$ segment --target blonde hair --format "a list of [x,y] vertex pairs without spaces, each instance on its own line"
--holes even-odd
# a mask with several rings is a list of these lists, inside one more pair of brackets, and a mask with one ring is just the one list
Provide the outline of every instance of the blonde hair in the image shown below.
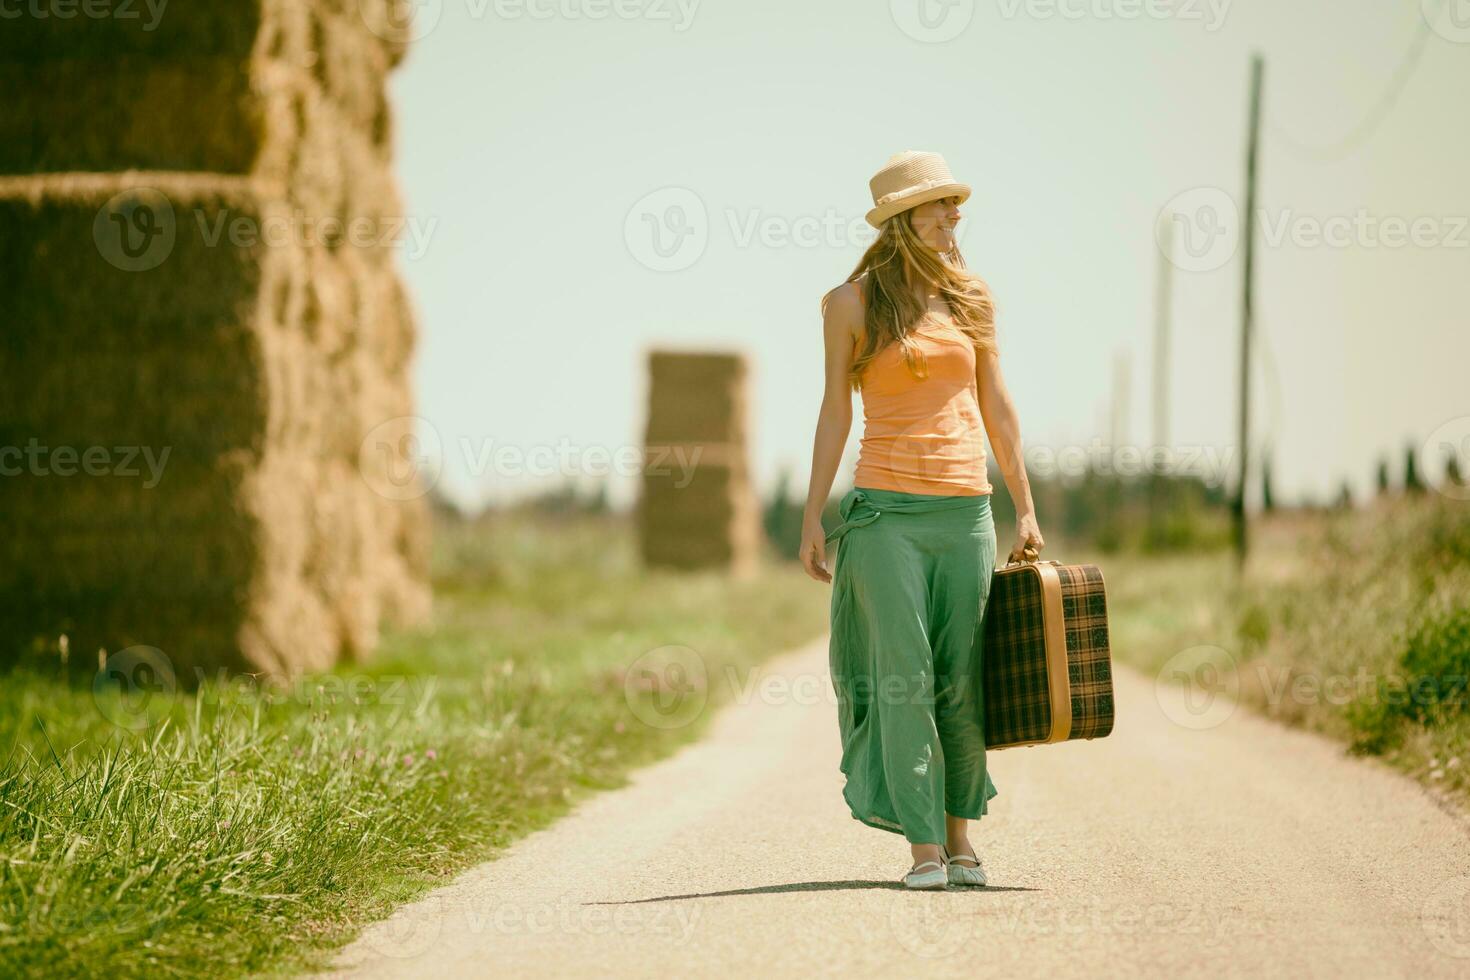
[[[864,327],[862,345],[850,368],[849,381],[853,389],[859,389],[862,375],[872,358],[893,343],[897,343],[912,374],[921,379],[928,376],[923,354],[911,335],[928,308],[915,295],[916,278],[936,286],[952,312],[956,326],[967,335],[978,352],[995,350],[994,305],[988,285],[978,276],[968,271],[958,245],[942,256],[924,243],[911,225],[912,208],[887,219],[845,282],[856,282],[864,297]],[[824,313],[832,292],[824,295],[821,306]]]

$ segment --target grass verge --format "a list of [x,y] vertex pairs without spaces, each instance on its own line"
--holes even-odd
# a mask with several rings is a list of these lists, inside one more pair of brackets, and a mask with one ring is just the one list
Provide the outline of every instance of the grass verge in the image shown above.
[[1201,706],[1213,695],[1231,696],[1279,721],[1315,730],[1344,741],[1355,753],[1377,755],[1463,804],[1470,804],[1470,543],[1470,504],[1432,494],[1386,500],[1364,510],[1287,514],[1265,518],[1254,531],[1252,556],[1242,578],[1227,551],[1154,557],[1112,556],[1096,559],[1109,579],[1114,656],[1149,674],[1189,684]]
[[665,754],[700,732],[715,706],[759,659],[818,635],[826,627],[827,593],[793,565],[770,566],[750,580],[644,571],[635,562],[631,528],[615,518],[577,517],[551,524],[517,515],[440,528],[435,553],[436,621],[433,630],[389,637],[374,661],[277,687],[242,679],[206,678],[195,690],[173,690],[153,674],[134,688],[77,683],[54,660],[38,657],[6,674],[0,697],[0,975],[149,975],[278,973],[322,966],[361,926],[561,814],[588,791],[620,785],[630,769]]

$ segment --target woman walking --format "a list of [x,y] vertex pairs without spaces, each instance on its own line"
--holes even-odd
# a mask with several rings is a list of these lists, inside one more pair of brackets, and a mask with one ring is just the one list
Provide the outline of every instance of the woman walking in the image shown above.
[[[1043,546],[1023,462],[1019,425],[997,363],[992,300],[985,282],[967,271],[953,232],[971,188],[955,181],[941,155],[908,150],[892,158],[869,182],[875,204],[866,219],[880,231],[847,281],[824,296],[825,392],[817,425],[800,556],[809,575],[832,585],[830,667],[838,702],[846,802],[856,820],[905,836],[914,862],[902,882],[913,889],[986,884],[985,871],[968,838],[968,821],[980,818],[997,791],[986,770],[981,690],[981,624],[996,556],[983,430],[987,433],[1017,510],[1018,526],[1012,557],[1031,556]],[[820,519],[851,429],[853,389],[861,392],[865,421],[853,486],[840,503],[841,524],[828,535]],[[827,546],[836,546],[835,567],[827,569]]]

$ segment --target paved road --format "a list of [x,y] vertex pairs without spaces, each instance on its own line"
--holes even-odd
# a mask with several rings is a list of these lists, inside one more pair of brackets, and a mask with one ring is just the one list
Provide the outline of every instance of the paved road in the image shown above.
[[755,975],[792,976],[930,973],[955,976],[1274,975],[1470,976],[1470,825],[1383,764],[1346,757],[1339,745],[1236,710],[1214,727],[1196,729],[1170,719],[1193,719],[1180,694],[1119,668],[1117,731],[1104,740],[991,753],[998,794],[974,838],[990,872],[990,889],[909,894],[896,884],[909,862],[901,839],[852,821],[840,798],[835,708],[828,693],[825,639],[770,663],[766,691],[725,709],[705,740],[638,774],[628,787],[590,799],[568,817],[367,931],[340,956],[341,969],[362,977]]

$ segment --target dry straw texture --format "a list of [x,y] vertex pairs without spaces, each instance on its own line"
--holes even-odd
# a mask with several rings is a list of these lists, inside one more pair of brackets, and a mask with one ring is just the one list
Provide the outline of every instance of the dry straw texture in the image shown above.
[[[403,213],[391,177],[386,140],[387,109],[358,120],[309,73],[274,61],[241,65],[228,58],[186,59],[161,65],[144,58],[124,58],[98,65],[88,61],[60,60],[30,64],[0,62],[0,89],[28,95],[0,101],[0,173],[117,171],[127,169],[218,173],[255,177],[279,184],[285,198],[303,208],[309,217],[396,216]],[[360,98],[367,79],[359,79],[352,92]]]
[[760,541],[759,515],[748,469],[746,436],[747,370],[743,357],[731,354],[654,351],[649,360],[650,385],[642,495],[638,506],[641,550],[645,561],[652,565],[685,568],[719,567],[744,575],[754,568]]
[[411,26],[411,18],[403,16],[412,0],[192,0],[186,3],[168,3],[156,19],[139,2],[131,6],[139,16],[88,17],[78,10],[74,16],[17,17],[6,20],[6,29],[0,32],[0,60],[32,62],[64,58],[105,62],[131,54],[158,60],[215,55],[244,60],[258,51],[306,65],[342,60],[340,49],[344,36],[369,41],[378,76],[400,61],[406,50],[406,37],[394,33],[394,25]]
[[[18,529],[0,544],[0,632],[9,650],[69,634],[74,650],[156,645],[180,668],[226,666],[288,674],[371,652],[383,621],[413,622],[427,614],[427,514],[422,500],[394,501],[373,492],[372,480],[394,461],[358,453],[368,433],[388,419],[413,413],[407,373],[414,345],[413,314],[384,246],[333,237],[325,217],[374,220],[401,213],[390,172],[383,81],[402,49],[373,36],[348,0],[218,2],[169,9],[152,33],[112,21],[23,18],[0,36],[0,79],[14,96],[0,107],[0,169],[18,175],[0,178],[0,266],[13,284],[1,370],[15,382],[0,388],[0,447],[40,447],[39,464],[0,479],[0,507]],[[159,261],[138,268],[117,252],[113,214],[129,219],[141,205],[168,235]],[[117,472],[87,473],[57,451],[93,454]]]

